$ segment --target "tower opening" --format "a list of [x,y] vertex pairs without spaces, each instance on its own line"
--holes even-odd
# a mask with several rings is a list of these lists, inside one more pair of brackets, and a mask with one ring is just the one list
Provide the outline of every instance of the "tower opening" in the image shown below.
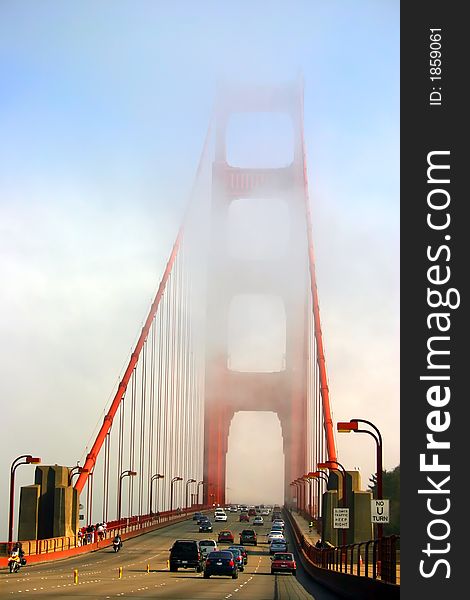
[[284,501],[284,458],[281,426],[277,413],[260,411],[254,412],[243,411],[235,413],[229,429],[226,469],[227,476],[226,483],[226,498],[228,503],[267,504],[276,503],[282,505]]
[[232,371],[260,373],[265,372],[277,372],[285,370],[286,342],[286,315],[283,300],[277,296],[266,294],[239,294],[232,299],[229,310],[228,329],[227,367]]

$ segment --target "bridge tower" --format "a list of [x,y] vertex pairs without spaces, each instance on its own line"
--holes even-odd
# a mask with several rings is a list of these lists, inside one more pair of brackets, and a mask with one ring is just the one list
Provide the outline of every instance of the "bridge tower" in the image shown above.
[[[303,150],[303,118],[302,111],[303,91],[300,83],[279,86],[220,88],[216,111],[215,159],[212,170],[212,194],[207,305],[204,458],[204,502],[225,504],[226,458],[230,422],[237,411],[274,411],[281,421],[285,462],[285,498],[289,497],[289,482],[307,471],[307,347],[308,249],[306,228]],[[268,294],[281,298],[285,311],[286,337],[286,352],[283,371],[275,372],[238,372],[228,368],[228,324],[230,303],[237,294]],[[231,166],[227,161],[227,128],[231,114],[240,113],[277,112],[287,114],[292,123],[294,149],[292,163],[282,168],[243,168]],[[289,242],[285,255],[279,258],[263,260],[243,260],[231,257],[228,250],[229,209],[232,202],[239,199],[261,198],[286,201],[289,213]]]

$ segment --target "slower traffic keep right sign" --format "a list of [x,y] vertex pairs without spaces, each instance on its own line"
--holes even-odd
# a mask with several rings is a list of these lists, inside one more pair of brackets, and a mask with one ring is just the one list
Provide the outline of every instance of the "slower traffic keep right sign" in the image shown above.
[[389,523],[389,499],[372,499],[371,502],[371,520],[373,524],[378,524]]

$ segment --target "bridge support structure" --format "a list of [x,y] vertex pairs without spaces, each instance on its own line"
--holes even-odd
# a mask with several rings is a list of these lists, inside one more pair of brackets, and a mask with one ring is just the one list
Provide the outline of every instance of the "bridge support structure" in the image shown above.
[[[220,90],[216,114],[216,143],[212,177],[211,237],[210,241],[207,306],[208,323],[206,337],[204,463],[205,504],[225,504],[226,472],[226,458],[230,422],[237,411],[274,411],[281,421],[285,461],[285,497],[288,497],[290,480],[307,471],[307,406],[306,402],[307,370],[307,339],[308,255],[306,234],[302,134],[302,92],[299,84],[273,87],[224,88]],[[231,370],[228,365],[228,321],[231,301],[237,294],[261,294],[279,297],[284,305],[286,329],[285,369],[277,372],[243,372]],[[227,161],[227,128],[230,117],[237,112],[283,112],[291,118],[294,144],[293,161],[289,166],[278,168],[243,168],[231,166]],[[279,200],[286,203],[289,215],[289,242],[285,255],[274,259],[241,260],[230,256],[228,246],[230,204],[236,200],[257,198]]]

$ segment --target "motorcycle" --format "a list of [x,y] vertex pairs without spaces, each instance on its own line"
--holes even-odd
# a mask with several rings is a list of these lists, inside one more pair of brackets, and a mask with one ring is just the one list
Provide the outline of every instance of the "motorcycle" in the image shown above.
[[118,552],[122,547],[122,541],[119,539],[114,539],[113,542],[113,546],[114,552]]
[[10,573],[17,573],[20,569],[20,567],[25,565],[26,564],[26,560],[24,558],[20,558],[19,553],[14,551],[15,552],[12,552],[8,560],[8,565]]

